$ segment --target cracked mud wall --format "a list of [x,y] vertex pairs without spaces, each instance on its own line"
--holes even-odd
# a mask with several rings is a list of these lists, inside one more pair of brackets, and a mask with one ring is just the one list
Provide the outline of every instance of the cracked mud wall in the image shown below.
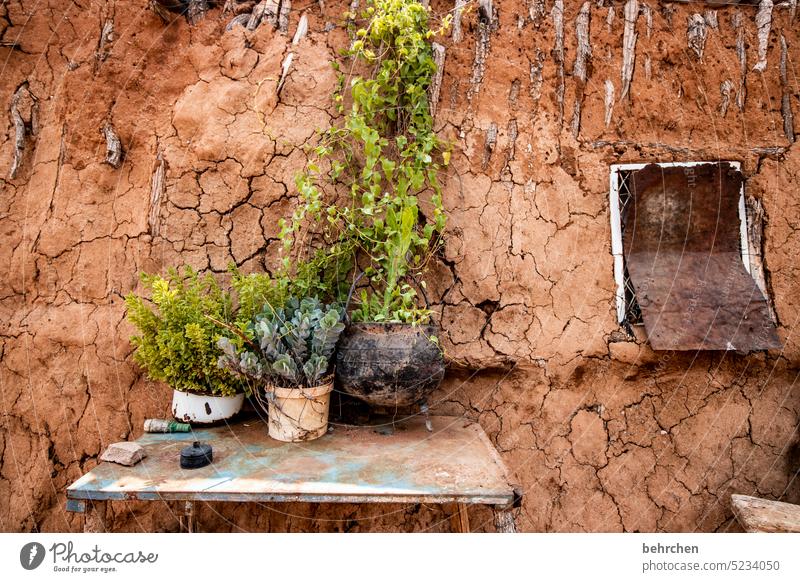
[[[436,117],[437,127],[455,146],[444,199],[449,219],[445,252],[429,277],[453,369],[435,397],[435,411],[477,419],[497,446],[525,495],[517,525],[525,531],[709,531],[735,529],[728,502],[731,491],[800,502],[797,373],[800,360],[798,283],[800,156],[790,115],[800,112],[800,34],[789,8],[773,7],[767,40],[759,40],[758,8],[651,2],[514,1],[496,1],[490,18],[474,9],[461,15],[459,42],[442,37],[446,60]],[[148,381],[132,363],[122,296],[137,285],[137,273],[185,263],[221,274],[232,260],[248,271],[275,265],[277,220],[293,208],[293,173],[306,162],[302,147],[333,119],[330,101],[335,79],[327,63],[347,41],[339,19],[344,2],[294,3],[287,35],[269,27],[224,29],[231,16],[212,9],[194,28],[181,19],[168,26],[134,2],[5,2],[0,9],[1,102],[7,114],[0,116],[0,411],[0,530],[80,530],[81,517],[64,512],[64,487],[91,468],[106,444],[139,435],[143,418],[167,414],[171,391]],[[751,355],[653,352],[642,337],[632,341],[616,325],[608,200],[608,165],[627,161],[742,160],[749,193],[762,201],[766,216],[764,258],[785,350]],[[448,530],[448,516],[436,506],[211,505],[199,508],[200,527],[207,530],[302,531]],[[175,530],[177,506],[113,502],[110,513],[114,530]],[[292,49],[295,55],[279,99],[276,87],[302,12],[308,16],[309,34]],[[125,152],[117,169],[107,162],[106,124],[112,125]],[[473,528],[492,530],[487,510],[472,508]],[[451,3],[433,1],[434,12],[451,10]],[[17,155],[20,122],[25,138]]]

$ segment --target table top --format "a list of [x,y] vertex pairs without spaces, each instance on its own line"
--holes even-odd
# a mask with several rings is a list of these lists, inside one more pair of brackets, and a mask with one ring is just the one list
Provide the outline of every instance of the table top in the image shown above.
[[[81,511],[85,500],[166,500],[348,502],[357,503],[398,502],[461,503],[507,505],[515,499],[505,466],[480,425],[464,418],[432,416],[433,432],[427,432],[423,418],[416,416],[397,423],[379,426],[334,426],[333,431],[314,441],[299,443],[283,443],[267,437],[267,425],[257,419],[188,433],[145,434],[136,441],[146,449],[147,457],[132,468],[104,461],[67,488],[68,509]],[[179,467],[179,451],[193,441],[207,442],[213,446],[213,464],[200,469],[186,470]]]

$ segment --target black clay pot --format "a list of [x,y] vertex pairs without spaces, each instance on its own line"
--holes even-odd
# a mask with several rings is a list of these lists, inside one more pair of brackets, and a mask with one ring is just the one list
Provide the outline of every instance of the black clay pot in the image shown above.
[[430,339],[439,333],[438,325],[413,326],[409,324],[351,323],[346,328],[339,340],[336,359],[336,377],[337,387],[340,391],[358,398],[373,406],[395,407],[408,407],[424,403],[427,397],[442,381],[445,371],[444,358],[439,346]]

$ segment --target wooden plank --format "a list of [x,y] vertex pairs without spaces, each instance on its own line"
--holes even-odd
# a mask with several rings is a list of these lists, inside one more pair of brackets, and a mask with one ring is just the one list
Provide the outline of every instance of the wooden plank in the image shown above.
[[459,505],[455,503],[442,504],[444,505],[442,507],[449,516],[450,528],[451,533],[457,533],[461,531],[461,524],[459,510]]
[[467,510],[467,505],[459,502],[458,507],[459,520],[460,524],[460,533],[470,533],[469,517]]
[[[424,418],[416,416],[394,424],[391,431],[370,427],[336,426],[332,433],[312,442],[300,443],[282,443],[268,438],[265,424],[258,421],[185,433],[146,434],[136,441],[146,449],[147,457],[132,468],[103,462],[67,488],[67,499],[123,499],[153,500],[346,502],[351,503],[457,503],[503,505],[513,502],[513,488],[508,482],[504,465],[479,424],[458,417],[432,417],[434,432],[427,432]],[[214,463],[201,469],[182,470],[178,463],[180,449],[197,440],[210,443],[214,450]]]
[[760,532],[773,533],[800,533],[800,505],[793,504],[754,497],[735,494],[731,496],[733,512],[739,522],[747,532],[754,533]]
[[194,533],[196,530],[196,519],[194,506],[192,501],[184,501],[183,515],[179,517],[179,527],[181,532],[190,533]]

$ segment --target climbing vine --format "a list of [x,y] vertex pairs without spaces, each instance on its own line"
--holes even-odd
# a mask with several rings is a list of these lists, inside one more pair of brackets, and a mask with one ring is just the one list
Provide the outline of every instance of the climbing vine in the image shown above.
[[[290,267],[289,253],[297,246],[304,225],[317,224],[326,250],[313,256],[322,269],[326,260],[336,261],[336,272],[353,276],[361,270],[370,283],[358,292],[352,316],[355,321],[422,323],[429,318],[430,310],[421,307],[413,281],[425,288],[419,278],[439,244],[445,223],[438,173],[449,163],[450,151],[434,131],[427,94],[436,70],[430,39],[450,26],[449,14],[433,30],[429,9],[415,0],[369,0],[359,19],[356,14],[347,13],[352,46],[344,52],[348,72],[334,62],[340,80],[334,98],[341,121],[323,132],[308,167],[295,177],[300,203],[290,220],[282,221],[281,237],[284,245],[284,270]],[[332,285],[339,296],[350,285]],[[425,213],[421,211],[420,200],[427,201]]]

